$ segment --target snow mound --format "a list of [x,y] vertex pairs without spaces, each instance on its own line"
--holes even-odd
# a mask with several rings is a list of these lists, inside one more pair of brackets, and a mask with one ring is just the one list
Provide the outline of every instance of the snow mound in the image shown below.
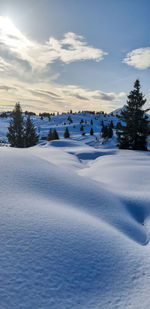
[[[130,188],[128,197],[125,184],[129,180],[126,175],[123,180],[120,178],[114,182],[117,177],[113,169],[114,165],[126,164],[126,170],[131,168],[130,160],[127,154],[121,164],[121,155],[112,155],[100,157],[82,164],[77,157],[64,150],[63,147],[70,147],[71,152],[75,143],[67,141],[69,146],[63,146],[57,147],[57,142],[50,143],[48,147],[34,147],[30,149],[22,149],[2,148],[0,154],[1,200],[0,209],[1,213],[0,254],[0,296],[1,308],[10,309],[20,308],[25,309],[37,308],[50,309],[90,309],[97,308],[118,309],[122,308],[147,309],[150,304],[149,292],[150,262],[150,256],[148,240],[148,231],[143,224],[143,218],[139,221],[140,213],[135,215],[131,210],[135,205],[135,196]],[[142,158],[139,153],[135,161],[135,173],[141,163]],[[144,161],[145,169],[149,163],[149,157]],[[85,154],[88,146],[81,146],[79,142],[78,147],[85,148]],[[149,195],[147,195],[144,207],[149,200]],[[133,201],[132,207],[128,201]],[[117,191],[117,184],[121,186]],[[145,217],[148,221],[148,212]],[[145,183],[148,176],[146,173]]]

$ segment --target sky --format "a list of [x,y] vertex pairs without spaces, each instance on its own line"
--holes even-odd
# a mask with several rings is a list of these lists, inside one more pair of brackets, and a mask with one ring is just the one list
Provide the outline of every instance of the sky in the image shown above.
[[124,105],[136,79],[140,79],[141,89],[147,100],[146,107],[149,108],[150,92],[150,43],[149,38],[150,20],[149,16],[150,8],[150,0],[144,0],[54,0],[0,0],[0,110],[11,110],[16,102],[20,102],[22,109],[37,112],[55,112],[90,110],[110,112]]

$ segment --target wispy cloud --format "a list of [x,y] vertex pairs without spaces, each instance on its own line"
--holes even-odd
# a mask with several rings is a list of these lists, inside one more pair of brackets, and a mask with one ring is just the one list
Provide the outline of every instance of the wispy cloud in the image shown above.
[[118,106],[118,104],[122,105],[121,102],[122,98],[120,97],[124,94],[118,93],[119,94],[103,92],[99,90],[91,90],[74,85],[69,85],[38,83],[32,85],[28,83],[15,81],[15,79],[13,83],[11,79],[11,86],[9,87],[6,85],[10,85],[10,80],[6,80],[4,85],[4,80],[0,79],[0,100],[3,104],[5,101],[5,111],[11,102],[13,108],[16,101],[20,101],[24,110],[29,108],[29,109],[37,112],[42,110],[45,111],[55,112],[58,111],[67,111],[71,109],[75,111],[82,110],[95,110],[99,111],[101,110],[108,111],[113,109],[114,105]]
[[[68,63],[76,61],[86,60],[90,60],[101,61],[107,53],[100,49],[92,47],[85,41],[84,37],[71,32],[66,33],[61,40],[51,37],[46,42],[40,43],[33,40],[27,37],[14,25],[10,19],[2,16],[0,16],[0,48],[1,46],[0,70],[6,70],[9,65],[9,69],[18,62],[20,65],[27,64],[34,70],[46,68],[47,65],[54,62],[54,61],[59,60],[64,63]],[[22,60],[25,63],[21,63]]]
[[149,66],[150,68],[150,47],[146,47],[148,48],[142,48],[136,49],[128,53],[123,61],[123,63],[125,63],[136,68],[136,69],[143,70],[148,68]]

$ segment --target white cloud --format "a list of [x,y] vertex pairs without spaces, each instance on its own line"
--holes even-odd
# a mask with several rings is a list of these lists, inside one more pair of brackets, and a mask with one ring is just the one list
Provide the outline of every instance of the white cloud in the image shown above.
[[123,61],[123,63],[125,63],[136,68],[141,70],[146,69],[149,67],[150,67],[150,47],[146,47],[148,48],[142,48],[136,49],[128,53],[126,57]]
[[57,111],[67,111],[71,109],[74,111],[85,110],[89,110],[104,111],[108,112],[114,109],[115,104],[118,108],[118,104],[123,105],[121,96],[120,98],[120,93],[109,93],[98,90],[91,90],[74,85],[63,85],[52,83],[39,83],[31,84],[15,80],[13,81],[9,79],[7,80],[0,79],[0,102],[5,103],[4,110],[10,108],[10,102],[13,109],[15,102],[20,101],[22,106],[24,110],[27,109],[32,110],[37,112],[42,111],[56,112]]
[[[58,40],[51,36],[47,42],[40,43],[28,38],[17,29],[10,19],[2,16],[0,18],[0,70],[1,74],[0,85],[0,94],[1,108],[6,109],[14,106],[14,104],[19,100],[24,110],[27,109],[32,110],[37,112],[42,111],[56,112],[57,111],[67,111],[71,109],[75,111],[84,110],[109,111],[113,109],[115,102],[117,105],[121,103],[123,93],[104,92],[99,90],[91,90],[79,87],[75,85],[63,85],[57,84],[53,81],[58,77],[58,73],[52,72],[51,77],[47,77],[47,70],[49,73],[49,66],[46,66],[57,60],[61,61],[63,63],[70,63],[74,61],[89,60],[101,61],[107,53],[100,49],[89,46],[83,37],[71,32],[66,33],[62,39]],[[33,70],[29,72],[29,68]]]
[[9,54],[9,60],[11,61],[10,55],[12,55],[12,59],[19,60],[27,61],[33,69],[41,69],[45,68],[47,64],[52,63],[57,60],[60,60],[65,63],[69,63],[74,61],[87,60],[92,59],[90,60],[101,61],[107,53],[100,49],[90,46],[84,41],[84,37],[75,34],[71,32],[64,34],[64,38],[61,40],[57,40],[56,38],[50,37],[47,42],[40,43],[32,40],[28,38],[15,26],[11,20],[7,17],[0,16],[0,41],[1,51],[3,51],[3,58]]

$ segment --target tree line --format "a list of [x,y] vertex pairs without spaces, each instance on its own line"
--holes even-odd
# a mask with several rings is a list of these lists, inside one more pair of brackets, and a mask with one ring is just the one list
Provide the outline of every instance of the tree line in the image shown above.
[[[116,132],[118,141],[118,145],[117,146],[121,149],[143,150],[147,150],[147,141],[149,133],[149,124],[148,117],[145,113],[150,109],[144,110],[143,107],[146,102],[146,100],[140,89],[141,89],[140,83],[138,79],[134,82],[134,88],[129,94],[127,98],[127,103],[124,110],[122,110]],[[37,144],[39,140],[39,136],[37,135],[36,130],[30,118],[31,113],[26,113],[27,117],[26,121],[24,121],[21,108],[20,103],[16,103],[15,107],[11,115],[11,120],[8,129],[7,137],[9,142],[12,147],[16,147],[20,148],[33,146]],[[105,126],[103,120],[101,124],[102,125],[101,134],[102,138],[111,138],[113,135],[113,122],[111,121],[109,125]],[[47,139],[48,141],[60,138],[56,130],[50,128]],[[66,127],[64,134],[64,138],[71,137],[68,128]],[[80,121],[81,124],[80,131],[83,131],[83,121]],[[91,127],[90,136],[94,134],[93,128]],[[72,122],[70,115],[68,121]],[[93,125],[93,120],[91,120],[91,126]]]

